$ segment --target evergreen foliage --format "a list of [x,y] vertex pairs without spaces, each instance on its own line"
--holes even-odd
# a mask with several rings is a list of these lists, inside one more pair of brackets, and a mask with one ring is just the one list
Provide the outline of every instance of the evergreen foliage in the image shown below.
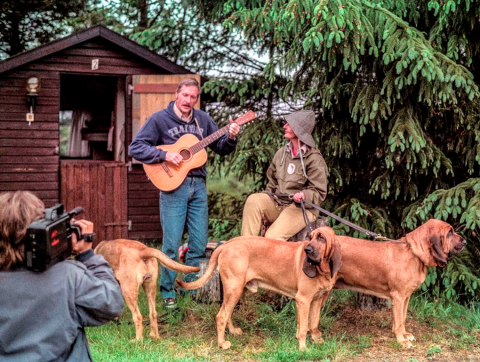
[[40,0],[1,0],[0,5],[0,59],[15,55],[36,46],[44,44],[57,38],[68,34],[69,30],[68,25],[70,17],[79,16],[84,8],[85,4],[85,0],[62,1]]
[[[468,249],[436,278],[432,277],[425,285],[432,286],[441,279],[438,295],[453,298],[458,294],[479,299],[479,268],[471,261],[478,260],[480,219],[479,189],[480,153],[479,91],[477,83],[479,15],[480,7],[477,2],[446,1],[442,2],[339,0],[228,0],[214,3],[201,0],[201,4],[233,31],[241,31],[251,47],[269,50],[269,61],[264,70],[265,78],[279,101],[292,104],[296,101],[318,112],[316,138],[330,168],[329,196],[323,206],[333,212],[368,229],[389,237],[399,237],[433,217],[450,222],[468,241]],[[257,146],[271,131],[268,119],[264,125],[244,134],[237,150],[237,157],[243,156],[242,166],[226,166],[238,176],[258,172],[258,164],[264,168],[262,155],[251,152],[252,161],[245,159],[254,141]],[[333,224],[337,232],[361,237],[344,225]],[[271,143],[272,150],[280,143]]]

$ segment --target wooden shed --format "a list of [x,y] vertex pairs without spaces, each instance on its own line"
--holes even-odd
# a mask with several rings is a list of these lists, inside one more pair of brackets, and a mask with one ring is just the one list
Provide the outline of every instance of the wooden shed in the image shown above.
[[193,77],[200,81],[199,76],[126,38],[102,26],[96,26],[0,62],[0,191],[25,190],[31,191],[41,198],[48,207],[62,202],[67,210],[83,205],[84,212],[81,216],[94,222],[99,240],[119,238],[147,240],[161,238],[158,204],[158,191],[144,174],[143,167],[128,155],[128,147],[133,137],[150,114],[165,107],[174,97],[176,86],[184,77]]

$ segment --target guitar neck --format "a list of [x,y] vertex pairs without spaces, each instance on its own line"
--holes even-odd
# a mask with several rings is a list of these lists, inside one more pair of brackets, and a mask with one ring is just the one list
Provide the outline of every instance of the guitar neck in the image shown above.
[[190,146],[190,151],[194,154],[198,152],[217,140],[227,133],[228,133],[229,125],[227,125],[222,128],[218,130],[210,135],[204,138],[196,144],[191,147]]

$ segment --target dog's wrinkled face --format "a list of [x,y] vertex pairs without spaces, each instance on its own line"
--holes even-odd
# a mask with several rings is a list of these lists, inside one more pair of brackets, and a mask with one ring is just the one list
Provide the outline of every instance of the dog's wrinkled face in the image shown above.
[[436,235],[433,235],[431,239],[432,247],[432,255],[437,265],[442,268],[446,266],[448,259],[462,251],[467,242],[452,229],[454,228],[445,222],[441,227],[441,232]]
[[461,236],[456,233],[451,225],[441,220],[435,219],[430,219],[425,223],[406,235],[406,240],[410,245],[414,254],[422,260],[426,265],[431,266],[445,267],[449,258],[458,253],[464,248],[466,242]]
[[341,263],[340,244],[336,242],[335,234],[332,228],[326,227],[321,227],[314,230],[311,234],[311,241],[306,245],[304,249],[306,256],[303,267],[305,274],[311,278],[315,277],[317,274],[317,265],[323,274],[329,274],[332,278],[340,267]]

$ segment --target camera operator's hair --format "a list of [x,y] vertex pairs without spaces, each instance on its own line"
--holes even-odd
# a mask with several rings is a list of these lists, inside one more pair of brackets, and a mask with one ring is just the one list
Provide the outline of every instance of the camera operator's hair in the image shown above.
[[19,266],[23,265],[24,255],[24,246],[22,241],[26,234],[27,229],[31,222],[41,218],[44,214],[45,206],[43,202],[31,192],[23,191],[17,191],[15,192],[8,192],[0,194],[0,271],[14,269]]

